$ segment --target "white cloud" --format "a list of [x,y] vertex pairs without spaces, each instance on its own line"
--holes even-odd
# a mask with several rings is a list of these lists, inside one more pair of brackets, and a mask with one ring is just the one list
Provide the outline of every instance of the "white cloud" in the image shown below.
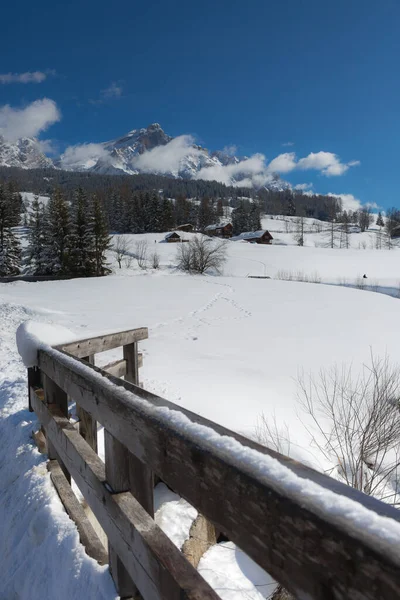
[[232,144],[232,145],[225,146],[222,151],[225,154],[229,156],[235,156],[237,152],[238,149],[236,145]]
[[337,198],[342,200],[343,210],[347,210],[355,211],[359,210],[364,207],[373,209],[377,209],[380,207],[375,203],[368,203],[363,205],[360,199],[356,198],[353,194],[339,194],[329,193],[326,195]]
[[281,144],[283,145],[281,146],[286,147],[290,147],[294,146],[294,142],[290,141],[286,142]]
[[179,169],[181,160],[189,154],[195,157],[200,155],[201,151],[193,146],[194,141],[191,135],[183,135],[175,138],[165,145],[156,147],[135,157],[132,162],[133,167],[145,172],[172,173],[176,173]]
[[0,106],[0,134],[9,141],[15,141],[20,138],[25,137],[35,137],[52,125],[61,119],[61,114],[56,104],[53,100],[46,98],[35,101],[21,109],[12,107],[9,105]]
[[46,79],[48,75],[54,73],[50,71],[43,72],[39,71],[34,72],[14,73],[0,74],[0,84],[4,84],[21,83],[25,84],[30,83],[41,83]]
[[294,152],[289,153],[284,153],[279,155],[270,162],[268,166],[268,171],[272,172],[283,173],[287,173],[294,170],[297,166],[296,160],[296,156]]
[[315,170],[319,171],[326,176],[338,176],[344,174],[350,167],[359,165],[361,161],[351,161],[348,163],[343,163],[337,155],[330,152],[320,151],[316,153],[312,152],[306,157],[298,159],[294,152],[281,154],[272,160],[268,166],[268,170],[272,172],[287,173],[296,169],[301,170]]
[[58,146],[54,140],[49,139],[45,139],[43,140],[38,140],[38,145],[41,151],[46,154],[53,155],[57,155],[59,151]]
[[110,100],[117,99],[121,97],[123,92],[123,88],[121,84],[117,82],[112,82],[109,87],[100,91],[100,95],[98,99],[92,99],[88,102],[94,105],[102,104]]
[[122,86],[117,84],[116,82],[112,82],[110,86],[107,88],[101,91],[101,95],[104,99],[119,98],[122,94],[123,90]]
[[296,190],[305,191],[310,190],[313,188],[313,184],[311,183],[301,183],[303,184],[299,184],[295,185],[294,189]]
[[68,147],[60,158],[61,166],[67,169],[73,169],[75,165],[89,169],[96,164],[98,159],[107,157],[109,154],[102,144],[88,143]]

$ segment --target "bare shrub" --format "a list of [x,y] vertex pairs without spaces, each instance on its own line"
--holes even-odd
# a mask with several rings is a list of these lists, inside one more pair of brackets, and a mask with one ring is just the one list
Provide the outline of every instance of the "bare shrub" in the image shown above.
[[138,264],[141,269],[146,269],[147,265],[148,255],[148,244],[147,240],[141,240],[136,242],[135,247],[135,253]]
[[212,270],[220,273],[226,260],[227,245],[227,241],[213,240],[206,236],[196,236],[188,242],[179,244],[177,252],[178,268],[184,271],[203,274],[207,271]]
[[275,279],[281,280],[292,281],[294,278],[294,276],[292,272],[290,271],[286,271],[281,269],[277,271]]
[[290,456],[291,452],[291,446],[289,428],[287,422],[279,426],[278,425],[275,413],[271,420],[263,413],[262,413],[256,426],[255,431],[255,438],[257,442],[278,452],[285,455]]
[[322,281],[320,274],[317,272],[319,271],[314,271],[311,275],[309,279],[310,282],[313,283],[321,283],[321,279]]
[[300,270],[296,272],[295,276],[295,280],[299,282],[307,282],[309,281],[308,276],[302,271]]
[[151,256],[151,264],[153,269],[158,269],[160,265],[160,258],[159,254],[155,251]]
[[129,238],[123,235],[118,235],[114,237],[111,249],[114,252],[116,260],[120,268],[122,268],[122,262],[123,258],[127,255],[130,250],[131,246]]
[[399,505],[397,496],[400,489],[400,369],[390,364],[388,359],[377,359],[371,354],[370,365],[364,365],[361,374],[355,379],[351,367],[335,368],[328,371],[321,370],[318,378],[301,375],[298,380],[299,386],[298,396],[301,407],[310,418],[315,428],[315,435],[310,431],[313,443],[319,450],[334,466],[337,476],[348,485],[369,495],[373,495],[395,506]]
[[[327,370],[322,369],[317,376],[300,374],[298,378],[298,401],[302,410],[307,416],[307,423],[301,422],[311,438],[311,445],[332,466],[327,472],[349,486],[400,508],[399,494],[400,490],[400,369],[389,362],[388,358],[375,358],[371,352],[369,364],[364,365],[359,375],[355,376],[351,367],[337,367]],[[255,436],[258,442],[287,455],[292,454],[288,425],[277,425],[275,416],[271,419],[262,414],[257,424]]]
[[358,289],[363,290],[365,286],[365,281],[363,277],[359,276],[357,276],[354,286]]

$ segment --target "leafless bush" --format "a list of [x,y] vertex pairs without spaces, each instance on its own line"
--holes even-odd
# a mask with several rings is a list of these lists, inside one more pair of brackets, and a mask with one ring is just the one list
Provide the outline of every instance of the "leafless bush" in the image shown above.
[[214,270],[219,274],[226,260],[227,242],[213,240],[206,236],[196,236],[188,242],[179,244],[177,252],[178,268],[184,271],[202,274],[209,270]]
[[141,240],[136,242],[135,247],[135,253],[138,264],[141,269],[146,269],[147,265],[148,255],[148,244],[147,240]]
[[364,290],[365,286],[365,280],[363,277],[359,276],[358,276],[355,281],[355,286],[357,289]]
[[313,283],[321,283],[321,279],[322,281],[320,274],[317,272],[319,271],[314,271],[311,275],[309,279],[310,282]]
[[299,386],[298,396],[301,407],[311,419],[315,433],[308,429],[314,444],[319,450],[334,466],[337,476],[347,484],[369,495],[373,495],[395,506],[399,505],[398,498],[400,484],[400,369],[390,364],[388,359],[377,359],[371,354],[370,364],[364,366],[360,375],[355,379],[351,367],[339,369],[335,367],[329,371],[321,371],[318,378],[301,375],[298,380]]
[[114,252],[119,268],[122,268],[122,261],[125,256],[127,256],[131,246],[129,238],[123,235],[118,235],[113,238],[112,251]]
[[309,282],[308,275],[303,272],[303,271],[300,270],[296,272],[295,276],[295,280],[299,282]]
[[294,276],[292,272],[290,271],[286,271],[281,269],[277,271],[275,279],[281,280],[292,281],[294,278]]
[[160,265],[160,258],[159,254],[155,251],[151,256],[151,264],[153,269],[158,269]]
[[[329,370],[321,370],[317,376],[301,374],[298,378],[298,399],[301,409],[307,416],[307,423],[302,422],[311,439],[311,446],[319,452],[332,467],[327,472],[348,485],[399,508],[400,506],[400,368],[390,364],[387,357],[383,359],[375,358],[371,352],[370,364],[364,365],[359,376],[355,377],[351,367],[333,368]],[[258,442],[287,455],[291,455],[291,445],[288,425],[278,426],[275,416],[271,420],[262,414],[256,428],[256,438]]]
[[275,413],[271,419],[262,413],[256,426],[255,431],[255,438],[257,442],[278,452],[285,455],[290,456],[291,452],[291,446],[289,428],[286,422],[280,426],[278,425]]

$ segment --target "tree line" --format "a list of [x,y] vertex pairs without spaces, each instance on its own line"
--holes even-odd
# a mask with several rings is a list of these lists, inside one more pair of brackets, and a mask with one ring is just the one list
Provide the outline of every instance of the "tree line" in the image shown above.
[[[80,187],[75,193],[72,201],[68,202],[60,190],[55,190],[47,204],[39,201],[39,196],[35,197],[27,212],[20,194],[12,184],[0,185],[0,276],[20,274],[23,261],[25,273],[33,275],[55,275],[77,277],[81,276],[85,277],[106,275],[110,270],[107,265],[106,252],[110,245],[107,220],[100,200],[95,196],[89,196]],[[27,231],[27,245],[22,253],[19,237],[14,230],[22,221],[25,226],[23,231]]]

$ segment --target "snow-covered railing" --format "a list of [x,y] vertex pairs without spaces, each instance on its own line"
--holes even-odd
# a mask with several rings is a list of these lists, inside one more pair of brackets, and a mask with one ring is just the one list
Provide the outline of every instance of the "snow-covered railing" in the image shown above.
[[[110,569],[121,597],[133,597],[138,589],[144,600],[217,599],[217,595],[154,522],[153,492],[155,475],[188,501],[221,532],[299,599],[400,599],[400,515],[397,510],[163,399],[138,386],[138,342],[148,336],[145,328],[70,343],[57,348],[43,347],[37,350],[37,367],[29,368],[29,387],[30,405],[37,415],[45,432],[52,468],[65,488],[70,477],[74,480],[108,537]],[[101,369],[93,365],[95,353],[124,346],[124,359]],[[93,555],[104,562],[91,526],[78,515],[82,543],[91,547]],[[105,429],[105,463],[97,456],[95,434],[97,421]],[[69,418],[69,403],[72,399],[78,404],[81,421],[79,433]]]

